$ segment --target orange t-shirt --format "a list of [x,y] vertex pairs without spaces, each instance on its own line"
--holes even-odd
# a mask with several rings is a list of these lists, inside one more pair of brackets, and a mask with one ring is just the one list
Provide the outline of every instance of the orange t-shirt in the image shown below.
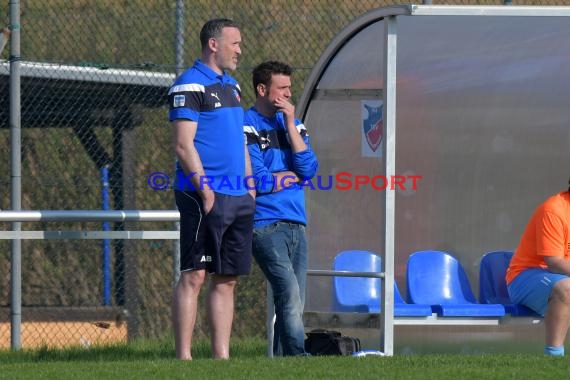
[[527,269],[540,267],[546,269],[547,265],[543,256],[559,256],[570,261],[570,192],[566,191],[552,196],[543,203],[536,209],[524,231],[518,246],[513,256],[506,274],[507,285],[521,272]]

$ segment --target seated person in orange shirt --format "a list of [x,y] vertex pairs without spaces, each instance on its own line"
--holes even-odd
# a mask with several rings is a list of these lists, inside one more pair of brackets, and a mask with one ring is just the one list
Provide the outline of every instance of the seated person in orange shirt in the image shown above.
[[510,297],[513,302],[525,305],[545,317],[545,354],[555,356],[564,356],[564,344],[567,332],[570,326],[570,187],[567,191],[561,192],[550,197],[537,208],[531,218],[524,232],[507,271],[506,280]]

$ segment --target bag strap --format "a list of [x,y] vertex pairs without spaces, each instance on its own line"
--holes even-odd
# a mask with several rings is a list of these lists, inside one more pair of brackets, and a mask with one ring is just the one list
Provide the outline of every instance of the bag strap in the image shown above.
[[332,330],[320,329],[315,329],[305,334],[308,336],[327,336],[340,337],[341,333],[337,331]]

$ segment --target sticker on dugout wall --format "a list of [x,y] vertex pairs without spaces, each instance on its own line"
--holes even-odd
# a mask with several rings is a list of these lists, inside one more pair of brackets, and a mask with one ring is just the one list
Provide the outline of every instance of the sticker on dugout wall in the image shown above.
[[361,103],[361,153],[363,157],[382,157],[383,118],[383,101],[379,100],[363,100]]

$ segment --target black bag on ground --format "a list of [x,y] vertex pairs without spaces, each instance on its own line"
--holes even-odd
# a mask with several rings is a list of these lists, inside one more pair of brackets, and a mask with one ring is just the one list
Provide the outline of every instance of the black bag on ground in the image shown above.
[[322,329],[317,329],[306,333],[307,337],[305,340],[305,351],[315,356],[326,355],[338,355],[343,356],[352,355],[352,353],[360,351],[360,342],[358,338],[342,336],[340,332]]

